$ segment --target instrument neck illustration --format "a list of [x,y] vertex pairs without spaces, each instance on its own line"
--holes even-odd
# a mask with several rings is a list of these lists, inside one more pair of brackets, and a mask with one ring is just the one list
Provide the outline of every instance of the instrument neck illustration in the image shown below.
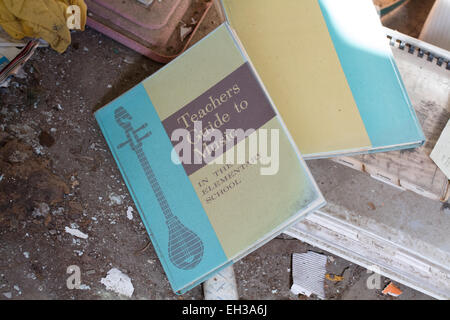
[[177,217],[173,214],[168,202],[146,155],[143,146],[143,140],[149,138],[151,134],[150,130],[142,135],[138,134],[149,126],[145,124],[135,130],[131,124],[132,117],[123,107],[119,107],[115,112],[115,120],[125,132],[127,140],[116,148],[120,149],[128,145],[133,150],[136,155],[164,215],[166,224],[169,231],[169,244],[168,249],[169,257],[173,264],[180,269],[189,270],[195,268],[203,258],[204,248],[202,240],[193,232],[181,223]]

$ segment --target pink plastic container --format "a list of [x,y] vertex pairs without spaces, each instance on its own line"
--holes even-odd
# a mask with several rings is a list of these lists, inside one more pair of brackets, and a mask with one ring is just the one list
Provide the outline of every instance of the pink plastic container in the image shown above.
[[[88,16],[87,25],[142,54],[158,62],[167,63],[185,50],[211,6],[212,2],[188,0],[156,0],[148,7],[135,0],[85,0],[88,7]],[[180,32],[180,26],[192,27],[193,31],[187,39],[181,39]]]

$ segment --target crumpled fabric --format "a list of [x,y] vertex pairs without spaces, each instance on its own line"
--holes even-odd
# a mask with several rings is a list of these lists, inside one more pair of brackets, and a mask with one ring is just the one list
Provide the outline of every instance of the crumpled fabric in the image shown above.
[[25,37],[37,38],[41,38],[47,41],[53,49],[62,54],[71,43],[71,37],[69,28],[67,25],[67,21],[71,14],[67,14],[67,8],[71,5],[78,5],[80,8],[80,22],[81,30],[83,31],[86,23],[87,13],[87,7],[84,0],[0,0],[0,25],[9,35],[15,39],[21,39]]

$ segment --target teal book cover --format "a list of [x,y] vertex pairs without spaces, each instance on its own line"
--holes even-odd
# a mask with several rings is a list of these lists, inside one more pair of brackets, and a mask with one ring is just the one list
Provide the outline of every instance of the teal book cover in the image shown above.
[[174,291],[179,294],[187,291],[270,240],[309,213],[326,204],[271,99],[236,36],[226,22],[173,61],[132,89],[96,112],[95,116],[120,170]]
[[305,159],[387,151],[418,147],[424,143],[425,138],[390,48],[388,39],[382,28],[381,22],[372,0],[278,0],[222,0],[223,14],[242,42],[248,54]]

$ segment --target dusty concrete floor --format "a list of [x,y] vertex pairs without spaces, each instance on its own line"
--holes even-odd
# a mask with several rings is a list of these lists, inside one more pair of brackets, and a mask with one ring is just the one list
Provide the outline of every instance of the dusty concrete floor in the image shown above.
[[[106,290],[100,280],[114,266],[130,276],[135,289],[132,299],[203,299],[201,285],[181,297],[174,295],[151,245],[144,251],[149,238],[135,210],[133,220],[127,219],[127,209],[134,206],[106,144],[93,117],[93,112],[162,67],[88,28],[84,33],[74,33],[72,47],[61,56],[49,49],[40,49],[25,67],[27,79],[14,79],[9,88],[0,90],[0,299],[121,299],[116,294]],[[240,299],[306,299],[291,294],[291,254],[312,250],[321,251],[297,240],[280,236],[235,265]],[[366,281],[370,274],[364,269],[342,259],[322,252],[330,257],[327,268],[330,273],[345,276],[342,282],[325,281],[327,299],[395,299],[381,295],[381,290],[367,290]],[[69,290],[66,285],[67,268],[72,265],[79,265],[85,290]],[[409,288],[399,285],[404,292],[398,299],[428,299],[428,297]],[[78,239],[65,232],[65,227],[75,227],[89,235],[88,239]],[[390,280],[383,278],[383,288]]]

